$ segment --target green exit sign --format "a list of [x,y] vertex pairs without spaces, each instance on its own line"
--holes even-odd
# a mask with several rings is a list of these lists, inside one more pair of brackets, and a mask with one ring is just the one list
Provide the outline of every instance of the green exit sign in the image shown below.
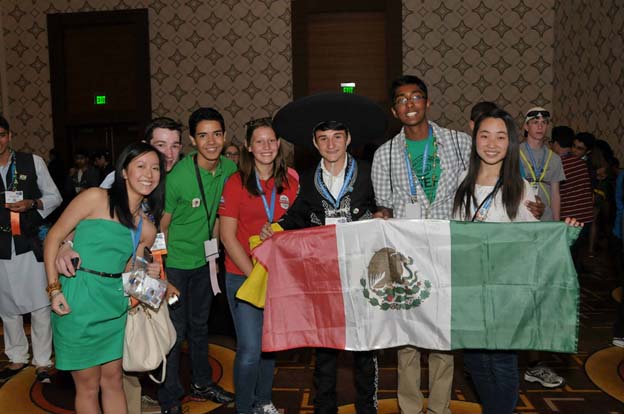
[[344,82],[340,84],[340,85],[342,89],[343,93],[347,93],[352,94],[355,92],[355,86],[356,86],[355,82]]
[[107,104],[107,96],[105,95],[95,95],[94,98],[94,104],[97,105],[103,105]]

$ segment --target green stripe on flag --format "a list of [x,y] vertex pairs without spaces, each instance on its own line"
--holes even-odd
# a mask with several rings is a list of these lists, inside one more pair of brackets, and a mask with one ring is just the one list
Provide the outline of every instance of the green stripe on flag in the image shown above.
[[579,288],[576,272],[570,255],[569,244],[578,237],[580,229],[570,227],[561,222],[513,223],[481,223],[451,222],[452,268],[451,348],[494,349],[531,349],[561,352],[577,352]]

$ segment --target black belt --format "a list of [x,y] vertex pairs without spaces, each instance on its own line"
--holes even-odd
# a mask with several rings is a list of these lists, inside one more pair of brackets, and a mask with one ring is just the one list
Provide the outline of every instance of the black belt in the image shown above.
[[120,273],[108,273],[92,270],[81,266],[76,270],[78,270],[90,273],[99,276],[109,278],[121,278],[122,274]]

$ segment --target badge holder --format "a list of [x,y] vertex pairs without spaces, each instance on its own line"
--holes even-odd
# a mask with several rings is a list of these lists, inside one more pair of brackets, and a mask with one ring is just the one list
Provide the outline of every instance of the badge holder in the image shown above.
[[146,272],[146,266],[148,261],[138,256],[135,261],[135,267],[129,272],[122,274],[125,293],[137,299],[141,302],[155,309],[159,307],[165,295],[167,288],[167,282],[157,278],[150,277]]
[[[18,212],[12,211],[11,210],[10,215],[11,232],[13,236],[21,235],[20,220],[20,216]],[[5,203],[10,204],[18,202],[23,201],[23,191],[5,191]]]

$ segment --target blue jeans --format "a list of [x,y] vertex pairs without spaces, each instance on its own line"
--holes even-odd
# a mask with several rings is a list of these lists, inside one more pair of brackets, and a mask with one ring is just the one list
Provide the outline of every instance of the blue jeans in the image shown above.
[[519,373],[517,353],[513,351],[464,350],[464,363],[471,377],[481,401],[483,409],[483,414],[512,414],[517,404],[519,389]]
[[212,371],[208,358],[208,322],[213,293],[211,287],[209,269],[207,265],[199,268],[187,270],[171,268],[166,269],[168,279],[180,292],[180,305],[175,309],[170,309],[170,317],[177,334],[176,343],[167,357],[165,382],[159,386],[158,395],[159,403],[163,409],[169,409],[180,404],[181,399],[185,393],[181,383],[179,373],[181,346],[184,339],[188,340],[192,371],[192,383],[199,386],[205,386],[213,384]]
[[254,405],[260,405],[271,402],[275,361],[274,354],[261,353],[263,320],[263,310],[236,298],[236,293],[245,280],[245,276],[230,273],[226,273],[226,289],[228,300],[234,323],[237,339],[237,349],[234,366],[235,401],[237,414],[250,414]]

